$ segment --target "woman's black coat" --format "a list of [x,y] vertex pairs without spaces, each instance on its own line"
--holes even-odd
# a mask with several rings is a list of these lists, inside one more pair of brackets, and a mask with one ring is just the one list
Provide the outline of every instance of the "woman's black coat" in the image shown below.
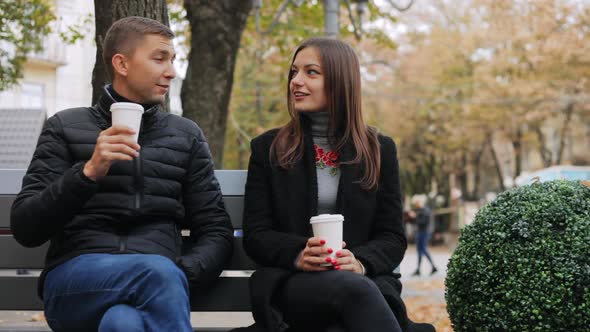
[[[244,247],[253,260],[263,267],[255,272],[250,281],[254,319],[268,331],[282,331],[285,327],[282,316],[272,302],[273,292],[283,279],[296,272],[295,263],[296,258],[312,234],[309,218],[317,214],[318,189],[313,142],[309,132],[309,124],[305,124],[304,157],[290,169],[284,169],[269,160],[269,150],[278,130],[272,130],[254,139],[251,143],[251,155],[246,186],[244,213]],[[391,138],[379,134],[381,154],[381,173],[378,188],[368,191],[362,189],[359,181],[363,173],[360,165],[342,163],[340,167],[341,173],[337,199],[337,213],[344,215],[343,237],[348,249],[364,264],[367,276],[375,282],[396,315],[403,329],[407,323],[405,308],[400,297],[401,288],[400,275],[392,272],[402,261],[407,245],[402,224],[402,207],[396,146]],[[352,145],[346,145],[341,152],[340,161],[350,160],[355,157]]]

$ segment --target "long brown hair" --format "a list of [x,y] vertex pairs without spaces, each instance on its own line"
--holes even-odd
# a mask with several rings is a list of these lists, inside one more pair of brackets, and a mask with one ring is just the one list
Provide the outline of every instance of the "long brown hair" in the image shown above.
[[281,127],[271,145],[270,154],[271,160],[275,160],[283,168],[289,168],[302,157],[304,149],[303,144],[303,130],[299,114],[294,108],[294,104],[289,86],[292,78],[291,67],[298,53],[305,48],[311,47],[319,52],[324,76],[324,92],[327,98],[327,109],[329,120],[328,130],[329,136],[334,138],[335,149],[340,152],[344,145],[350,142],[353,146],[356,154],[352,160],[340,162],[348,164],[362,163],[364,174],[360,180],[362,189],[368,190],[378,187],[381,163],[380,149],[376,129],[366,126],[363,121],[361,109],[361,89],[360,68],[358,58],[351,46],[339,40],[324,38],[311,38],[303,42],[294,53],[289,72],[287,87],[287,98],[288,108],[291,119],[285,126]]

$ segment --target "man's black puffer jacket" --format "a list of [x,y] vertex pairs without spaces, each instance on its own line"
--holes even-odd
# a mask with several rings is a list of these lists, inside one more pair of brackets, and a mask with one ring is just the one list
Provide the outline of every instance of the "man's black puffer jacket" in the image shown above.
[[[176,262],[185,272],[192,286],[202,286],[217,278],[232,252],[232,228],[229,217],[225,210],[207,142],[198,126],[190,120],[161,111],[157,105],[144,112],[139,138],[140,156],[133,161],[116,161],[107,175],[94,182],[84,176],[82,171],[84,164],[91,158],[99,132],[111,126],[110,105],[115,101],[106,90],[95,107],[64,110],[49,118],[42,131],[31,163],[23,180],[23,186],[12,207],[11,226],[15,239],[25,247],[36,247],[51,239],[46,259],[46,266],[39,283],[41,293],[45,274],[53,267],[75,256],[86,253],[137,253],[162,255]],[[180,229],[190,229],[191,239],[182,243]]]

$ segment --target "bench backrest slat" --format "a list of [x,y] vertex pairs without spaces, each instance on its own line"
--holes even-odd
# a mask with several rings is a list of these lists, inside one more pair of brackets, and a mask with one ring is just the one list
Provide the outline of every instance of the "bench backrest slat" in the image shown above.
[[46,243],[40,247],[32,248],[26,248],[17,243],[12,235],[0,235],[0,268],[7,269],[42,269],[44,265],[45,256],[49,243]]
[[[9,229],[10,227],[10,209],[15,198],[15,194],[14,193],[12,194],[0,194],[0,230],[3,229]],[[2,186],[0,181],[0,187]]]
[[9,195],[18,193],[20,191],[22,184],[22,179],[26,172],[26,169],[0,169],[0,195],[7,194]]
[[[219,182],[222,191],[224,195],[239,196],[243,196],[245,187],[247,170],[215,170],[215,174]],[[8,194],[9,195],[16,194],[20,191],[22,184],[22,179],[26,172],[26,169],[0,169],[0,195]]]
[[[43,269],[45,256],[48,247],[48,243],[36,248],[26,248],[17,243],[11,235],[0,235],[0,269]],[[225,270],[254,270],[256,265],[247,255],[243,249],[241,236],[234,239],[234,251],[231,259],[225,266]]]
[[[224,200],[225,206],[227,211],[230,216],[234,229],[241,229],[242,227],[243,196],[233,196],[235,195],[227,196],[224,195]],[[16,196],[14,194],[12,195],[5,194],[0,196],[0,230],[4,229],[7,230],[10,228],[10,210],[13,202]]]
[[[243,170],[215,170],[216,176],[219,181],[227,211],[230,216],[234,229],[242,229],[242,217],[244,189],[247,171]],[[21,190],[21,180],[25,173],[25,170],[10,170],[0,169],[0,229],[10,229],[10,208],[15,198],[15,195]]]

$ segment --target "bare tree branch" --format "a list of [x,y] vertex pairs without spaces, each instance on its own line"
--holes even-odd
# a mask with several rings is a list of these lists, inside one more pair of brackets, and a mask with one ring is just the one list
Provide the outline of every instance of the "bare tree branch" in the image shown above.
[[392,7],[393,7],[397,10],[401,12],[408,10],[413,4],[414,2],[414,0],[410,0],[406,5],[407,6],[400,6],[397,4],[392,0],[388,0],[388,1]]

